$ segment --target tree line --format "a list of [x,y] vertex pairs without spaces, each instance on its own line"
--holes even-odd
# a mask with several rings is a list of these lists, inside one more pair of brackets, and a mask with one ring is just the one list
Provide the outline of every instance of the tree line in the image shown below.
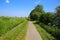
[[33,21],[36,20],[37,21],[45,24],[48,25],[58,26],[59,28],[60,24],[60,6],[58,6],[54,9],[56,9],[54,13],[52,12],[46,12],[43,10],[43,6],[41,5],[37,5],[31,12],[29,16],[31,18],[29,19]]
[[30,20],[32,21],[36,21],[37,25],[38,24],[43,28],[49,33],[57,39],[55,40],[60,40],[60,6],[58,6],[55,8],[55,12],[46,12],[43,10],[43,6],[41,5],[37,5],[31,12],[29,16]]

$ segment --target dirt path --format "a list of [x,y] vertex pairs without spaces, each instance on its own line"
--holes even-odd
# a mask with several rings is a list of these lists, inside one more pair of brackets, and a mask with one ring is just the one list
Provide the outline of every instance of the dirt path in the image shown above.
[[42,40],[41,36],[40,35],[36,29],[32,22],[29,22],[28,27],[28,29],[25,40]]

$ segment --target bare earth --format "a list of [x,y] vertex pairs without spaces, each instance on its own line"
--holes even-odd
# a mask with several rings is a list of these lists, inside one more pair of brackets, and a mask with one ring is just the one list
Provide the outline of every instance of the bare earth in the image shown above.
[[31,21],[29,21],[28,26],[28,28],[25,40],[42,40],[41,36],[40,35]]

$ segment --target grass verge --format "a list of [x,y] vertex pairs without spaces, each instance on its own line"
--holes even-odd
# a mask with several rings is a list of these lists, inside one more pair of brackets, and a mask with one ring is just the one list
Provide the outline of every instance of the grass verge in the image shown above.
[[6,33],[12,29],[26,20],[25,18],[12,17],[10,17],[0,16],[0,36],[4,35]]
[[[1,36],[0,39],[1,40],[20,40],[24,39],[24,38],[26,31],[27,25],[26,27],[27,24],[27,20],[25,21],[14,28],[6,33],[6,34]],[[19,37],[19,35],[20,35],[20,36]],[[17,39],[18,38],[20,39]]]
[[45,31],[47,30],[45,30],[38,25],[39,24],[34,24],[36,27],[41,36],[43,40],[54,40],[56,39],[47,32]]

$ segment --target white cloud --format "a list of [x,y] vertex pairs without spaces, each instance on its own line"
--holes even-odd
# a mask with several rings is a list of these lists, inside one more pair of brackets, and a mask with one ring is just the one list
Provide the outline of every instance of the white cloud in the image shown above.
[[7,0],[6,1],[6,3],[9,3],[11,1]]
[[36,2],[35,3],[35,4],[39,4],[40,2],[40,0]]

